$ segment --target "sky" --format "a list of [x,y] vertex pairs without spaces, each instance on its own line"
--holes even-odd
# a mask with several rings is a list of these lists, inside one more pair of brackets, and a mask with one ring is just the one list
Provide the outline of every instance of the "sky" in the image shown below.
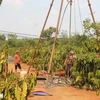
[[[41,31],[46,17],[52,0],[3,0],[2,5],[0,7],[0,30],[7,31],[15,32],[20,33],[24,33],[28,34],[37,35],[39,36]],[[72,7],[73,5],[72,12],[72,27],[71,31],[75,32],[74,31],[76,26],[76,30],[79,32],[83,31],[82,30],[82,28],[81,24],[84,19],[88,18],[92,19],[91,18],[90,10],[89,9],[87,0],[74,0],[73,1]],[[51,11],[47,22],[46,25],[45,29],[49,28],[51,26],[55,27],[57,26],[57,22],[61,0],[54,0],[54,3]],[[100,21],[100,0],[90,0],[92,8],[94,15],[96,21]],[[69,31],[69,14],[70,16],[69,10],[70,6],[69,4],[65,14],[62,24],[61,30],[65,31]],[[64,0],[64,3],[62,13],[63,14],[64,9],[68,2],[67,0]],[[78,1],[79,1],[79,3],[80,9],[79,9],[78,5]],[[80,18],[83,20],[81,22]],[[80,16],[81,13],[81,17]],[[76,20],[76,24],[75,22]],[[80,14],[79,12],[80,11]]]

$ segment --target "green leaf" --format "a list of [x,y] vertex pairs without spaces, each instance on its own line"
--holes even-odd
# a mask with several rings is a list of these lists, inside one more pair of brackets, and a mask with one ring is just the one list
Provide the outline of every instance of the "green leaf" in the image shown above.
[[24,80],[22,87],[22,89],[21,100],[25,100],[25,99],[27,95],[27,85],[25,81]]
[[82,80],[82,76],[77,76],[76,78],[76,82],[81,82]]
[[100,79],[100,70],[96,70],[96,77]]
[[15,91],[15,96],[16,100],[21,100],[21,88],[17,85],[19,84],[16,84]]
[[100,94],[100,90],[99,91],[98,89],[96,93],[98,97]]
[[7,100],[12,100],[12,99],[9,91],[8,94]]
[[89,72],[88,75],[88,79],[92,79],[90,78],[94,77],[94,72]]

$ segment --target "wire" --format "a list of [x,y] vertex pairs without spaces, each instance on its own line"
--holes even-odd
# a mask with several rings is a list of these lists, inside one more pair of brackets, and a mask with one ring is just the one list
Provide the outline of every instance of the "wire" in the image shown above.
[[15,35],[19,38],[21,37],[24,38],[22,37],[31,38],[38,38],[38,35],[29,34],[27,33],[28,34],[24,33],[20,33],[7,31],[0,30],[0,34],[2,34],[8,36],[10,34]]
[[75,29],[74,27],[75,31],[75,35],[76,33],[76,0],[74,0],[74,25]]
[[79,13],[81,25],[82,31],[83,34],[83,25],[82,20],[80,7],[79,0],[77,0],[78,4]]

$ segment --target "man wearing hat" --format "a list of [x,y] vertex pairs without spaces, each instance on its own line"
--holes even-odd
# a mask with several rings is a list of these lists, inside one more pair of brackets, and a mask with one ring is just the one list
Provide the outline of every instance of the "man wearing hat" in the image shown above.
[[17,68],[19,68],[21,72],[20,58],[20,54],[19,53],[21,52],[17,51],[16,52],[14,56],[14,60],[15,68],[15,73],[17,73]]
[[70,77],[71,74],[70,69],[73,63],[76,58],[73,51],[70,51],[68,55],[67,55],[64,63],[65,69],[65,77]]

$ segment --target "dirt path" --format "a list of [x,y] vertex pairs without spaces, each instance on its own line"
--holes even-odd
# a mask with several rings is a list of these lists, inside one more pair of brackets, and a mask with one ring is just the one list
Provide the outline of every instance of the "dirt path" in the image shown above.
[[[58,86],[54,87],[48,89],[44,89],[50,94],[52,94],[52,96],[37,96],[29,97],[28,100],[100,100],[100,96],[97,96],[95,91],[88,91],[76,88],[70,86],[66,86],[60,87],[62,86]],[[14,63],[9,63],[9,65],[8,63],[9,71],[13,70],[14,72]],[[21,64],[23,69],[26,69],[27,71],[28,67],[26,64],[25,64]]]
[[30,98],[29,100],[34,100],[32,99],[37,100],[100,100],[100,97],[97,97],[95,92],[91,91],[82,90],[78,89],[68,86],[63,86],[65,87],[56,87],[48,89],[47,88],[48,93],[52,94],[54,96],[35,96]]

